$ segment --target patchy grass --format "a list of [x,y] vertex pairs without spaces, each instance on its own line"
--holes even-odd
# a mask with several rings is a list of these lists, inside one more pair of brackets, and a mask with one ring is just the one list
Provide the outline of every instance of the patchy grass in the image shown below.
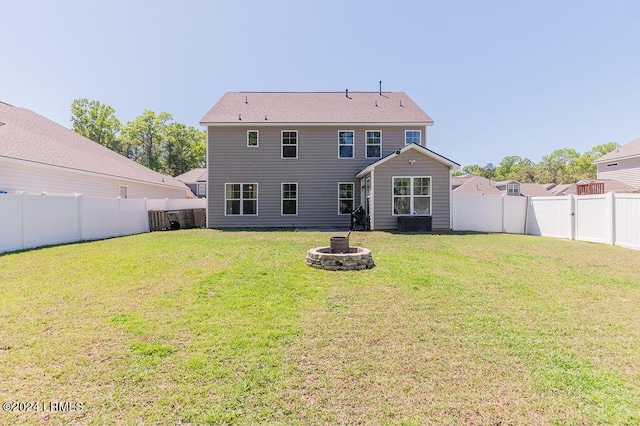
[[330,234],[314,232],[232,232],[192,230],[151,234],[0,255],[0,400],[23,402],[82,402],[82,411],[0,412],[0,423],[103,423],[292,424],[640,424],[640,257],[638,252],[608,246],[523,236],[469,234],[405,235],[376,232],[351,234],[351,243],[371,248],[377,267],[367,271],[331,272],[312,269],[303,264],[307,248],[328,244]]

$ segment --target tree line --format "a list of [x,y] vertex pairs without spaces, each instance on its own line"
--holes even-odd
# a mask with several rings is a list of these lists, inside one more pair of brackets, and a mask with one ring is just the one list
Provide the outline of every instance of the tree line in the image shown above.
[[518,156],[507,156],[496,166],[490,163],[483,167],[475,164],[462,167],[463,168],[453,174],[458,175],[470,174],[498,181],[509,180],[514,180],[524,183],[546,183],[565,184],[574,183],[582,179],[595,179],[597,175],[597,166],[592,162],[620,146],[615,142],[609,142],[594,147],[590,150],[582,154],[571,148],[555,149],[551,154],[544,156],[540,162],[536,164],[529,159]]
[[71,105],[71,120],[74,131],[155,171],[174,176],[184,173],[194,168],[206,166],[206,133],[202,130],[173,121],[173,116],[167,112],[156,113],[150,110],[146,110],[136,118],[123,124],[117,117],[114,108],[94,100],[82,98],[74,100]]

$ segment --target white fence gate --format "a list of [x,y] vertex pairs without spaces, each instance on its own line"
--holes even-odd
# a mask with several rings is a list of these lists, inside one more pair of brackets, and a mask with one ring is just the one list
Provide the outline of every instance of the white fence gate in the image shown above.
[[640,194],[623,194],[609,193],[601,195],[551,197],[518,197],[512,196],[464,194],[452,193],[452,229],[457,230],[464,230],[486,232],[508,232],[611,244],[640,250]]
[[130,235],[149,231],[148,211],[153,209],[174,210],[193,208],[205,208],[206,199],[163,199],[159,200],[108,198],[84,196],[55,195],[3,194],[0,197],[0,253],[4,252],[49,245]]
[[452,192],[452,200],[453,222],[451,227],[455,230],[466,230],[484,232],[499,232],[524,234],[525,230],[525,221],[527,205],[527,198],[519,197],[495,195],[481,195],[457,193]]

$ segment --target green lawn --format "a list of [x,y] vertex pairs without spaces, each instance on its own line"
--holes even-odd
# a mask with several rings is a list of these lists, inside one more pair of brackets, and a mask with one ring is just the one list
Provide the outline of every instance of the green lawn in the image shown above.
[[[0,401],[40,402],[39,412],[0,412],[0,423],[147,424],[472,424],[640,424],[640,252],[610,246],[525,236],[469,234],[407,235],[378,232],[351,234],[351,244],[371,248],[377,266],[372,270],[348,272],[319,271],[304,264],[307,249],[328,244],[330,232],[221,232],[207,229],[156,233],[0,255]],[[80,412],[43,411],[43,402],[82,403]]]

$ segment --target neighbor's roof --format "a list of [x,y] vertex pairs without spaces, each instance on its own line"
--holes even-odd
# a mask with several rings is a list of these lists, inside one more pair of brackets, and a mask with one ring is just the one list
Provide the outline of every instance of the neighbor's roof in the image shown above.
[[546,189],[546,185],[541,184],[537,183],[520,183],[520,194],[524,196],[551,196],[552,194]]
[[189,190],[184,184],[169,176],[161,174],[139,164],[107,148],[25,108],[21,108],[0,102],[0,123],[4,123],[0,128],[0,157],[4,157],[46,165],[87,172],[184,189]]
[[577,193],[576,184],[560,184],[553,187],[548,191],[554,196],[562,196],[570,194],[575,194]]
[[638,138],[597,159],[593,162],[598,163],[608,161],[617,160],[627,158],[637,157],[640,156],[640,138]]
[[[578,180],[577,184],[599,183],[604,183],[604,192],[631,193],[635,193],[639,191],[637,189],[627,184],[617,180],[613,179],[583,179],[579,181]],[[577,189],[578,188],[574,187],[575,192],[567,192],[567,194],[573,193],[573,194],[577,193]]]
[[459,186],[453,190],[459,193],[481,194],[500,195],[504,192],[495,187],[494,182],[485,177],[479,176],[474,176],[469,178],[463,183]]
[[206,182],[207,180],[207,168],[196,168],[180,175],[176,176],[175,175],[175,179],[185,183],[189,183]]
[[334,124],[342,123],[359,124],[371,124],[375,123],[386,124],[410,123],[430,126],[434,121],[408,96],[402,92],[348,92],[348,98],[344,92],[227,92],[203,117],[200,124],[204,125],[221,124],[245,125],[250,123],[261,124],[295,123],[300,124]]
[[[638,190],[624,183],[614,179],[588,179],[579,181],[578,183],[604,183],[604,189],[605,193],[609,192],[624,193],[633,193],[638,192]],[[551,195],[558,196],[574,195],[577,194],[577,183],[572,184],[562,184],[556,186],[549,191]]]

